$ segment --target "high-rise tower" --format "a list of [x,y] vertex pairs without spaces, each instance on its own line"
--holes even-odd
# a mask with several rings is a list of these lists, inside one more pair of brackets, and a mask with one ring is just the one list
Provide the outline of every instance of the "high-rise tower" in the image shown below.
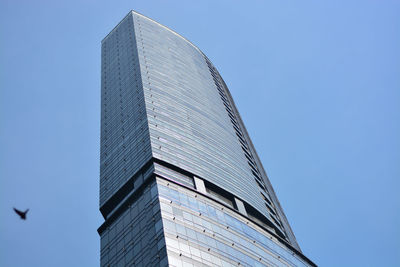
[[224,81],[210,61],[197,47],[178,34],[164,26],[132,10],[102,41],[101,92],[101,131],[100,210],[106,221],[98,230],[101,237],[101,266],[239,266],[309,266],[315,265],[302,254],[273,190]]

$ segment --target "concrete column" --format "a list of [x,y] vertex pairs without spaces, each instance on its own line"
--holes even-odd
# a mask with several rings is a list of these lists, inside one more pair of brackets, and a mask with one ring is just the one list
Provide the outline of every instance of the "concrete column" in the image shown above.
[[247,213],[243,202],[235,197],[234,200],[235,198],[235,202],[238,209],[240,213],[246,216],[247,216]]
[[204,194],[208,194],[207,193],[204,182],[203,180],[195,176],[194,175],[194,180],[197,191],[198,191]]

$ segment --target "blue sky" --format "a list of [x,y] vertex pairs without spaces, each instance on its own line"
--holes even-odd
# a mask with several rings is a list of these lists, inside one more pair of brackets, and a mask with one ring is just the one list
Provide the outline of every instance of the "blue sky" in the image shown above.
[[[229,88],[304,253],[320,266],[400,266],[400,47],[400,2],[383,0],[287,1],[96,1],[92,0],[68,1],[34,1],[0,0],[0,266],[99,266],[99,239],[96,229],[103,221],[98,209],[100,105],[100,41],[132,8],[173,29],[193,42],[208,56],[221,73]],[[23,209],[30,208],[27,221],[20,221],[12,210],[13,206]]]

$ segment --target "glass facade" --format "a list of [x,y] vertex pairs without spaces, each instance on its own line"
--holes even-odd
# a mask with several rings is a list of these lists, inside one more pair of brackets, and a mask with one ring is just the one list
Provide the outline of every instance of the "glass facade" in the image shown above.
[[230,209],[190,190],[161,179],[157,179],[157,186],[159,194],[162,220],[167,248],[168,259],[172,258],[170,264],[174,266],[236,266],[240,265],[249,266],[308,266],[306,261],[302,259],[277,239],[245,217]]
[[101,161],[100,174],[100,209],[106,221],[98,230],[101,237],[101,266],[239,266],[309,266],[315,265],[302,254],[296,240],[277,199],[223,79],[208,58],[194,45],[178,34],[156,22],[132,10],[102,41]]
[[124,211],[120,216],[109,225],[106,229],[101,232],[101,266],[155,266],[159,265],[166,266],[167,264],[165,242],[161,219],[160,206],[156,185],[154,182],[143,190],[133,202]]

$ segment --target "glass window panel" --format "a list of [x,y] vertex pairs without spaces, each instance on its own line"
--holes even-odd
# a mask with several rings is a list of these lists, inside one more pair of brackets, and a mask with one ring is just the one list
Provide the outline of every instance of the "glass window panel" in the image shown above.
[[173,211],[171,206],[165,203],[161,202],[160,203],[161,209],[166,212],[172,214],[173,214]]
[[177,233],[180,235],[182,235],[187,236],[186,232],[186,228],[183,226],[179,224],[176,224]]
[[175,201],[179,202],[179,195],[178,191],[174,190],[175,189],[170,189],[169,194],[169,196],[173,199],[171,200],[175,200]]
[[166,243],[167,246],[170,247],[174,248],[179,249],[179,245],[177,240],[167,237],[165,237]]
[[175,223],[169,220],[165,219],[163,219],[163,224],[164,228],[167,232],[174,233],[176,232],[176,226],[175,228],[176,224]]

